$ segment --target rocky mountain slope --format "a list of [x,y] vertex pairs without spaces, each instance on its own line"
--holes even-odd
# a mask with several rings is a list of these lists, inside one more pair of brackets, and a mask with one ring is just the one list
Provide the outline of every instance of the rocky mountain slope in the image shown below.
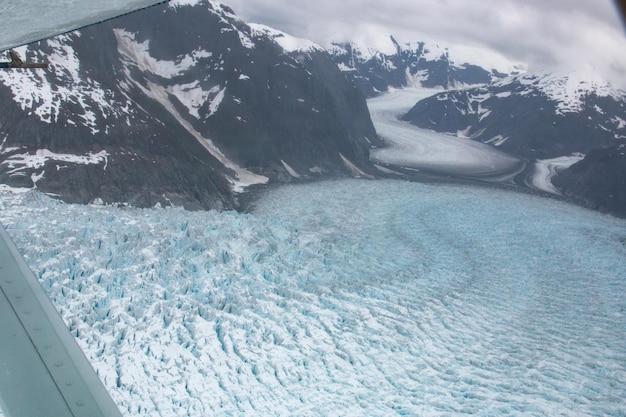
[[596,149],[592,151],[582,160],[563,171],[553,179],[553,183],[566,195],[571,197],[580,203],[588,207],[620,216],[626,218],[626,143],[606,149]]
[[12,70],[0,73],[0,180],[5,186],[37,189],[71,202],[103,201],[144,206],[175,204],[193,208],[239,208],[238,193],[255,184],[323,176],[367,176],[374,172],[369,162],[369,148],[378,142],[363,95],[345,78],[323,49],[270,29],[243,23],[229,8],[215,2],[201,1],[175,1],[18,49],[26,59],[49,61],[49,71]]
[[578,78],[575,74],[560,76],[552,74],[525,74],[483,86],[440,93],[418,103],[402,118],[421,127],[469,138],[493,145],[504,151],[530,159],[549,158],[576,153],[586,153],[593,149],[613,146],[626,139],[626,95],[601,82]]

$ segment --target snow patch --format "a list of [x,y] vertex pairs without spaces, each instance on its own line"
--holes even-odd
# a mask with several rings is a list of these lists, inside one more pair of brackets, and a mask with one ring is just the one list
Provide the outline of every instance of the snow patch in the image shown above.
[[339,70],[343,72],[351,72],[356,71],[356,68],[347,66],[347,65],[343,63],[339,63],[338,66]]
[[14,174],[27,169],[36,170],[44,167],[47,161],[51,160],[61,162],[85,165],[95,165],[103,163],[106,170],[108,162],[108,153],[104,150],[97,153],[91,153],[84,155],[64,154],[60,154],[52,152],[47,149],[39,149],[34,154],[26,153],[12,155],[0,163],[0,165],[6,166],[9,174]]
[[364,61],[368,61],[377,57],[395,55],[398,51],[398,47],[393,40],[391,35],[387,33],[373,32],[364,31],[355,35],[354,39],[350,42],[350,46],[354,55]]
[[207,116],[208,117],[209,117],[216,113],[225,95],[226,87],[223,88],[219,90],[209,105],[209,112]]
[[[97,126],[99,118],[111,115],[119,117],[124,113],[128,113],[128,104],[118,99],[111,90],[104,89],[98,82],[80,73],[80,62],[71,45],[79,35],[79,31],[58,36],[45,41],[51,50],[45,58],[49,65],[48,71],[0,71],[0,82],[10,89],[14,100],[25,113],[36,115],[44,123],[59,123],[62,112],[63,120],[68,126],[87,126],[94,135],[100,131]],[[27,46],[14,49],[22,56],[36,61],[45,59],[40,52],[30,53]],[[74,110],[63,112],[63,107],[72,105]]]
[[508,140],[508,137],[506,137],[501,135],[497,135],[483,142],[486,144],[489,144],[497,147],[500,146]]
[[[180,124],[185,129],[214,157],[227,168],[231,170],[235,173],[235,178],[229,177],[228,178],[234,192],[243,192],[246,187],[256,184],[266,184],[270,179],[261,175],[255,174],[239,166],[224,155],[221,151],[210,139],[203,137],[201,133],[196,130],[191,123],[184,118],[178,111],[171,101],[166,89],[159,85],[149,82],[146,87],[134,80],[131,75],[130,71],[126,70],[125,73],[126,79],[131,82],[145,94],[160,103]],[[212,103],[216,111],[222,99],[216,100],[214,99]],[[223,95],[225,88],[220,91]]]
[[191,7],[197,6],[203,2],[203,0],[169,0],[168,2],[168,6],[173,9],[176,9],[180,7],[190,6]]
[[188,109],[190,114],[197,118],[200,118],[199,111],[200,107],[206,102],[212,90],[207,91],[203,90],[199,84],[199,81],[195,81],[191,83],[180,85],[175,85],[168,87],[167,91],[176,97]]
[[594,94],[600,97],[611,97],[617,100],[624,100],[624,92],[614,88],[598,74],[593,71],[574,71],[567,73],[543,72],[523,75],[500,81],[497,85],[505,85],[517,80],[520,84],[534,87],[545,94],[548,98],[556,103],[555,114],[562,115],[566,113],[577,113],[583,110],[585,99],[589,94]]
[[322,47],[315,43],[307,39],[297,38],[286,33],[269,27],[264,25],[253,23],[248,24],[252,30],[253,37],[266,37],[277,43],[286,53],[301,52],[306,52],[325,51]]
[[617,124],[616,130],[617,129],[622,129],[626,127],[626,121],[618,116],[615,116],[609,120],[613,121],[612,122]]
[[286,171],[290,174],[289,175],[295,178],[301,178],[301,176],[290,166],[283,160],[281,158],[281,162]]
[[354,177],[359,178],[365,178],[371,179],[375,178],[371,175],[366,173],[345,157],[343,154],[339,153],[339,155],[346,168],[351,171]]
[[585,158],[583,154],[574,154],[570,156],[564,156],[550,159],[538,160],[534,163],[532,175],[530,179],[531,183],[534,188],[554,194],[561,195],[557,188],[552,183],[552,179],[558,172],[566,169]]
[[113,29],[118,43],[118,48],[121,54],[131,61],[142,71],[154,74],[164,78],[170,78],[181,75],[197,64],[200,59],[211,57],[213,53],[198,49],[188,54],[184,55],[175,61],[169,61],[157,60],[150,55],[149,40],[139,43],[136,40],[136,35],[122,29]]

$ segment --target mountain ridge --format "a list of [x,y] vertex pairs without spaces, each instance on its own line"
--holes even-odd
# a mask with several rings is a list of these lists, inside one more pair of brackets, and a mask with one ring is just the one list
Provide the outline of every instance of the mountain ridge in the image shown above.
[[11,187],[36,188],[70,202],[100,201],[144,206],[177,204],[190,208],[239,208],[238,194],[251,185],[322,177],[371,176],[375,171],[369,160],[369,148],[379,143],[363,97],[343,76],[322,49],[305,56],[297,51],[286,51],[272,38],[257,32],[238,18],[228,6],[203,0],[172,2],[18,49],[27,59],[49,58],[50,72],[5,72],[0,75],[0,95],[3,109],[0,119],[0,137],[4,140],[0,155],[0,180]]
[[525,70],[522,65],[512,63],[492,51],[460,46],[442,47],[437,42],[415,41],[408,42],[398,40],[392,35],[383,35],[368,41],[339,41],[331,42],[328,48],[334,61],[349,79],[357,85],[367,97],[371,97],[393,88],[416,87],[449,89],[478,84],[487,84],[512,74],[516,74]]

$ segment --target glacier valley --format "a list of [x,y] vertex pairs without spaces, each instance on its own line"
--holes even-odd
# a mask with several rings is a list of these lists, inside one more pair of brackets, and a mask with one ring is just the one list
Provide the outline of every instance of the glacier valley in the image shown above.
[[433,185],[396,181],[343,180],[281,187],[260,197],[251,213],[190,212],[176,208],[141,209],[64,204],[33,191],[21,194],[0,194],[0,218],[125,416],[274,415],[278,416],[505,415],[624,416],[626,406],[626,221],[554,200],[499,189],[441,184]]

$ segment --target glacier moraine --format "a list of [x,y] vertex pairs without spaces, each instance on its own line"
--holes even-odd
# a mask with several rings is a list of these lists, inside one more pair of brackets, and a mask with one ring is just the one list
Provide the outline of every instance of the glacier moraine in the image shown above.
[[252,214],[66,205],[37,193],[0,195],[0,220],[17,244],[122,411],[126,416],[291,415],[305,416],[388,415],[529,415],[624,416],[626,405],[626,221],[549,199],[494,189],[387,181],[348,180],[283,187],[263,195]]

